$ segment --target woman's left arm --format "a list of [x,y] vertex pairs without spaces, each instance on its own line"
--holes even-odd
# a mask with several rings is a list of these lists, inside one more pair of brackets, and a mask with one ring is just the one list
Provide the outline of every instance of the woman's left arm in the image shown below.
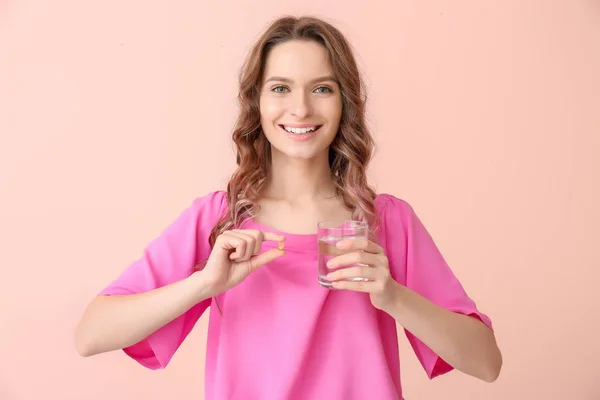
[[[499,375],[502,363],[502,357],[492,330],[476,318],[447,310],[397,282],[391,277],[388,260],[383,249],[379,245],[365,239],[356,239],[342,242],[337,247],[348,252],[331,260],[329,267],[334,269],[344,265],[360,264],[362,265],[338,270],[329,274],[328,278],[334,281],[333,286],[337,289],[351,290],[369,293],[372,304],[377,308],[389,314],[402,326],[419,339],[447,363],[458,370],[487,382],[494,382]],[[363,278],[363,281],[346,281],[345,278]]]

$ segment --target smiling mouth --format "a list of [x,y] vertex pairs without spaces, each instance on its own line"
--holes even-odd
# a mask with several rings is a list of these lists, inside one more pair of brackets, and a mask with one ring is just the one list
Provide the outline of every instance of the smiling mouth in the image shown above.
[[294,127],[283,125],[279,125],[281,128],[290,133],[296,135],[303,135],[307,134],[312,133],[318,130],[323,125],[317,125],[301,127]]

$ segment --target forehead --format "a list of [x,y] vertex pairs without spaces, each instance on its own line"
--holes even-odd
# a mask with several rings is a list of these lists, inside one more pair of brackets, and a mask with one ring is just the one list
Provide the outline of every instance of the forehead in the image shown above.
[[291,79],[298,82],[307,81],[323,76],[334,75],[328,56],[326,49],[321,45],[312,41],[288,41],[272,48],[266,60],[264,78],[265,80],[272,76],[278,76]]

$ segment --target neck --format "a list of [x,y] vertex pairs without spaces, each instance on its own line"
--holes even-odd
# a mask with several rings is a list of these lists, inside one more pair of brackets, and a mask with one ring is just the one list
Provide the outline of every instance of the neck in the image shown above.
[[331,177],[331,171],[329,165],[328,156],[327,152],[317,157],[310,159],[293,159],[278,152],[272,148],[272,160],[271,169],[268,182],[263,195],[268,198],[294,203],[309,201],[318,198],[330,198],[335,196],[335,186]]

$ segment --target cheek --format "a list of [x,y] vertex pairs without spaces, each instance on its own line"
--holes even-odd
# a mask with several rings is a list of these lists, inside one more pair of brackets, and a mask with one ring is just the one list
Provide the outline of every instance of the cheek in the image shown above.
[[323,111],[326,115],[328,119],[331,123],[335,125],[339,124],[339,120],[341,119],[342,111],[342,106],[341,101],[332,101],[327,104],[323,109]]
[[282,111],[282,108],[279,102],[268,99],[261,99],[260,103],[260,107],[261,119],[266,122],[274,120],[280,116]]

